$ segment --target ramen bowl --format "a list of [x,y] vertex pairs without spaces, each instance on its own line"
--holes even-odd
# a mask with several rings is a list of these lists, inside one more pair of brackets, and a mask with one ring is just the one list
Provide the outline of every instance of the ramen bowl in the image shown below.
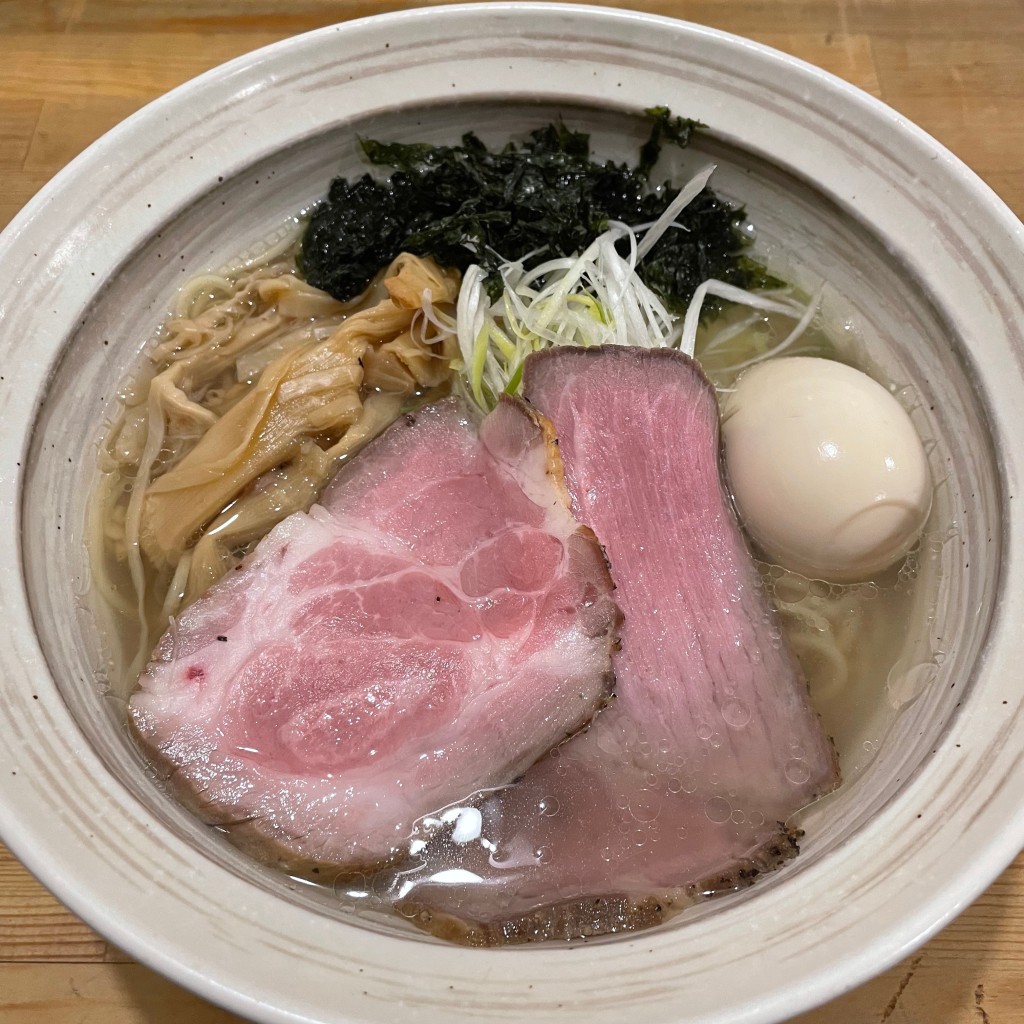
[[[93,145],[37,196],[0,237],[3,442],[2,667],[6,697],[0,706],[0,834],[22,861],[76,913],[135,957],[198,993],[256,1021],[617,1022],[627,1013],[655,1022],[774,1022],[823,1002],[898,961],[975,899],[1024,844],[1024,725],[1017,676],[1024,612],[1021,498],[1024,374],[1024,230],[988,188],[935,141],[868,96],[815,68],[753,43],[693,25],[615,10],[540,4],[486,4],[408,12],[348,23],[291,39],[217,68],[150,105]],[[764,258],[801,287],[828,280],[823,316],[853,337],[858,357],[895,383],[929,447],[936,507],[926,540],[935,587],[906,629],[908,645],[865,723],[866,749],[835,796],[803,812],[800,857],[751,888],[697,906],[656,929],[577,945],[478,950],[441,944],[390,918],[346,911],[329,890],[307,886],[244,857],[167,796],[128,737],[123,702],[105,695],[103,642],[91,610],[83,518],[104,425],[116,412],[118,383],[135,364],[184,278],[262,249],[321,194],[332,175],[356,170],[359,135],[450,142],[471,128],[494,144],[558,117],[591,133],[596,154],[627,160],[644,134],[639,112],[656,103],[702,121],[708,128],[665,174],[714,160],[717,190],[746,204]]]

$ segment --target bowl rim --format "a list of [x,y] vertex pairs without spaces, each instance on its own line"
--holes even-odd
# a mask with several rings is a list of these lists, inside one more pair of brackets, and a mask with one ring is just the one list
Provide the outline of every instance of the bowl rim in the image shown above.
[[[620,28],[651,39],[659,32],[744,54],[805,85],[821,88],[848,115],[885,127],[937,164],[938,172],[1003,233],[990,244],[1008,262],[1022,263],[1024,228],[1002,201],[949,151],[889,107],[846,82],[799,59],[729,33],[669,18],[619,9],[558,4],[513,2],[456,5],[380,14],[314,30],[263,47],[202,74],[142,108],[75,158],[23,208],[0,237],[0,264],[27,257],[34,232],[51,216],[59,195],[87,177],[97,181],[118,171],[117,152],[127,144],[166,131],[165,120],[207,95],[258,87],[269,75],[295,68],[292,60],[342,41],[357,45],[366,34],[422,33],[497,19],[528,21],[526,36],[544,26],[576,22],[610,40]],[[770,962],[784,982],[772,992],[737,991],[721,1009],[702,1018],[710,1023],[776,1021],[824,1002],[902,959],[977,897],[1024,845],[1024,802],[1008,799],[1009,782],[1024,780],[1024,768],[1007,764],[1002,787],[990,793],[969,830],[956,837],[929,861],[927,878],[914,880],[900,873],[874,885],[874,905],[888,901],[906,911],[883,934],[846,950],[843,975],[834,973],[836,940],[821,937],[816,955],[795,973],[792,962]],[[110,899],[118,880],[105,876],[95,857],[78,871],[67,871],[46,857],[54,822],[40,819],[32,793],[18,776],[16,751],[0,751],[0,833],[18,858],[73,911],[140,960],[210,1000],[237,1012],[265,1021],[395,1019],[393,1005],[380,1014],[361,1003],[359,1016],[310,1016],[309,1004],[292,997],[287,1005],[271,1005],[276,981],[248,974],[241,961],[227,966],[233,956],[231,935],[206,939],[222,958],[213,967],[189,945],[187,927],[170,937]],[[0,472],[22,489],[21,457],[27,448],[35,407],[60,344],[59,337],[45,359],[31,360],[24,373],[37,383],[35,392],[6,404],[16,415],[20,433],[4,440]],[[0,565],[0,593],[16,627],[32,629],[22,582],[21,547],[15,527],[20,499],[5,497],[4,528],[8,532]],[[593,978],[612,972],[622,956],[649,952],[669,972],[675,940],[662,930],[612,945],[589,947]],[[1021,640],[1022,598],[1003,590],[996,610],[1003,640],[984,655],[986,679],[1012,663],[1007,650]],[[181,859],[180,843],[123,793],[112,796],[125,821],[146,834],[134,840],[155,855],[168,850]],[[61,703],[33,634],[23,634],[13,648],[22,682],[38,679],[40,693],[52,708]],[[901,809],[937,778],[939,758],[927,765],[871,829],[879,836],[905,825]],[[993,431],[1007,440],[1021,419],[1006,412],[1016,381],[985,375],[986,394],[994,396]],[[423,946],[422,959],[439,970],[456,964],[461,978],[481,973],[478,951]],[[401,962],[405,941],[348,930],[377,964]],[[1021,514],[1006,502],[1004,572],[1020,567]],[[102,777],[106,773],[65,712],[64,750]],[[530,950],[552,981],[582,958],[565,950]],[[0,727],[30,737],[32,720],[21,711],[1,710]],[[1009,498],[1021,475],[1021,460],[1005,449],[1001,453]],[[195,869],[203,884],[217,885],[220,873],[208,865]],[[504,969],[512,969],[517,951],[490,951]],[[324,941],[337,937],[337,923],[315,930]],[[453,90],[453,99],[477,96],[469,86]],[[984,707],[954,723],[963,730]],[[847,891],[864,881],[864,870],[852,876]],[[454,1009],[441,1001],[429,1004],[449,1016]],[[10,310],[0,298],[0,326]],[[983,833],[995,820],[1001,823],[994,836]],[[9,686],[14,662],[3,664]],[[967,771],[973,760],[965,753],[960,770]],[[518,87],[515,96],[529,96],[528,87]]]

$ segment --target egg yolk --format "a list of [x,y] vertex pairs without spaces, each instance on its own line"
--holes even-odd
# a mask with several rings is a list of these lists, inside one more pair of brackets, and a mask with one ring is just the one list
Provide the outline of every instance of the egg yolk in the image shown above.
[[723,403],[722,425],[727,473],[738,512],[747,531],[771,561],[807,577],[835,582],[855,582],[869,579],[905,556],[917,540],[929,514],[933,489],[922,443],[906,411],[884,387],[862,372],[830,359],[791,357],[761,363],[743,372]]

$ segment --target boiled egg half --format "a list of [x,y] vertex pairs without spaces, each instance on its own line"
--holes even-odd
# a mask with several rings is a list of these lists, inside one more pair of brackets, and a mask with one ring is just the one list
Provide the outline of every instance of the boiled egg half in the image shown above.
[[908,415],[892,394],[863,372],[830,359],[791,356],[761,363],[744,371],[722,404],[722,422],[726,467],[736,506],[743,524],[769,560],[809,578],[842,583],[868,580],[904,557],[919,537],[930,510],[933,487],[922,442]]

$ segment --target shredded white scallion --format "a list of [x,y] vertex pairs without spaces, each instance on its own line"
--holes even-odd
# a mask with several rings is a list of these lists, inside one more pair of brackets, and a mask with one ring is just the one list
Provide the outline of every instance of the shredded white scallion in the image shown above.
[[[520,262],[509,262],[500,269],[505,289],[497,301],[490,302],[485,288],[483,271],[476,265],[467,269],[460,292],[456,320],[464,384],[472,400],[483,409],[491,408],[502,392],[517,390],[524,360],[532,353],[551,346],[577,345],[586,347],[605,344],[667,346],[674,344],[679,334],[676,319],[635,273],[636,234],[623,225],[612,225],[576,258],[551,260],[526,272]],[[630,240],[630,256],[622,257],[614,244],[624,237]]]
[[706,186],[716,168],[713,164],[705,167],[692,178],[680,191],[677,196],[653,225],[645,234],[637,249],[637,261],[641,260],[653,247],[661,237],[673,224],[679,213],[696,198]]
[[[476,264],[466,270],[458,298],[455,327],[461,357],[455,364],[461,389],[484,412],[493,407],[502,393],[519,391],[525,359],[532,353],[551,346],[633,345],[652,348],[674,347],[693,357],[702,308],[709,295],[763,312],[785,315],[798,321],[793,331],[767,354],[775,355],[794,343],[811,323],[820,301],[820,290],[809,305],[781,293],[756,294],[712,278],[698,286],[682,321],[665,307],[659,296],[640,279],[636,267],[667,230],[683,228],[675,222],[682,210],[704,190],[715,168],[710,164],[695,175],[654,223],[634,227],[615,221],[583,251],[574,257],[552,258],[526,271],[524,263],[538,253],[501,265],[502,294],[493,302],[486,291],[484,271]],[[629,253],[621,256],[616,243],[626,241]],[[762,355],[741,365],[759,361]]]

